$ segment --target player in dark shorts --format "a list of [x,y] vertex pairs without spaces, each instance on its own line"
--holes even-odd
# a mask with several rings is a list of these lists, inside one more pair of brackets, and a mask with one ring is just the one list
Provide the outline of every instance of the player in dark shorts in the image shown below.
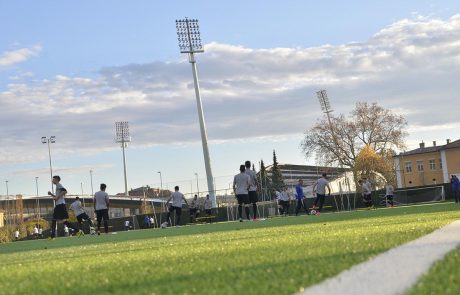
[[239,220],[241,222],[243,221],[242,212],[242,208],[244,204],[245,210],[247,219],[250,220],[249,207],[248,207],[250,202],[248,193],[251,183],[250,176],[244,171],[246,170],[245,165],[241,165],[239,174],[235,175],[234,180],[233,186],[234,192],[238,202],[238,206]]
[[60,182],[61,180],[60,176],[55,175],[52,179],[52,183],[56,186],[54,195],[50,190],[48,193],[48,195],[52,196],[55,201],[55,207],[53,213],[52,223],[51,228],[51,238],[54,239],[56,235],[57,221],[63,221],[63,224],[69,228],[77,231],[77,229],[69,222],[67,220],[69,217],[64,198],[67,192]]
[[77,196],[75,200],[70,206],[69,209],[73,211],[75,213],[78,223],[80,229],[77,234],[79,236],[84,234],[82,226],[83,225],[83,221],[86,221],[89,225],[90,229],[90,233],[93,232],[93,224],[90,217],[88,216],[86,212],[82,206],[81,202]]
[[167,218],[167,222],[170,223],[170,217],[172,212],[176,212],[176,221],[175,225],[177,226],[180,224],[180,220],[182,209],[182,205],[184,201],[188,206],[188,204],[184,196],[180,191],[179,193],[179,186],[175,186],[175,191],[167,201],[165,206],[168,206],[169,202],[172,201],[172,203],[168,210]]
[[93,202],[95,211],[96,212],[97,222],[97,232],[99,236],[100,234],[100,229],[102,219],[104,222],[104,226],[105,232],[107,235],[109,231],[108,227],[109,213],[108,215],[109,207],[109,197],[105,190],[106,190],[107,185],[102,183],[100,186],[100,191],[99,191],[95,193]]
[[253,219],[256,220],[258,216],[258,209],[257,204],[258,200],[257,189],[257,180],[256,173],[251,168],[251,162],[246,160],[245,165],[245,172],[250,178],[250,182],[251,184],[248,191],[249,201],[251,205],[252,203],[253,213]]

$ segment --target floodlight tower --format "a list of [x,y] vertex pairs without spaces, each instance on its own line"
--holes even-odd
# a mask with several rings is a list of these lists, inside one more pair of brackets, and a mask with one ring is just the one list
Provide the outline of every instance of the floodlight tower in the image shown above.
[[[41,140],[42,144],[47,144],[48,148],[49,159],[50,175],[51,179],[53,178],[53,174],[52,163],[51,153],[50,144],[54,144],[56,141],[56,137],[54,136],[50,136],[49,138],[45,137],[41,137]],[[54,192],[54,185],[52,181],[51,184],[51,192]],[[55,206],[55,201],[53,197],[53,206]]]
[[128,192],[127,177],[126,163],[125,148],[129,147],[128,146],[128,143],[131,142],[131,138],[129,132],[129,123],[127,122],[117,122],[115,123],[116,129],[116,142],[121,144],[123,155],[124,178],[125,190],[125,195],[128,196]]
[[338,147],[337,139],[334,130],[331,119],[330,113],[334,112],[331,108],[330,102],[328,97],[327,94],[326,90],[319,90],[321,91],[317,91],[317,96],[321,106],[323,113],[327,115],[326,116],[328,120],[329,127],[333,138],[334,144]]
[[202,104],[198,78],[195,53],[199,53],[204,52],[203,46],[201,40],[198,21],[197,19],[190,19],[186,18],[181,20],[176,20],[176,26],[180,51],[182,53],[188,54],[190,64],[191,62],[194,82],[196,99],[199,119],[202,143],[204,157],[205,167],[207,178],[208,191],[211,198],[213,207],[216,207],[216,199],[214,187],[214,179],[212,173],[211,164],[207,140],[207,135]]
[[330,102],[328,97],[327,94],[326,90],[319,90],[321,91],[317,91],[317,96],[321,106],[321,108],[324,114],[326,114],[330,127],[332,127],[331,119],[330,117],[330,113],[334,111],[331,108]]

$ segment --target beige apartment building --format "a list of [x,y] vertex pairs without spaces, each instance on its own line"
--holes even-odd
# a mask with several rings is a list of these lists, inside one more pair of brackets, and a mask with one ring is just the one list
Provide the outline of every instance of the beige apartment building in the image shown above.
[[432,146],[428,147],[422,141],[419,148],[396,155],[394,159],[396,174],[398,188],[414,187],[435,184],[450,183],[450,176],[454,174],[460,177],[460,140],[453,141],[447,140],[446,144],[438,146],[434,141]]

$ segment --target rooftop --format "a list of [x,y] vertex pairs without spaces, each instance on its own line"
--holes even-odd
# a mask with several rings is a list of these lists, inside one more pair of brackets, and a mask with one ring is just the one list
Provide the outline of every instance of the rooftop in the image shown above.
[[433,142],[433,146],[427,147],[426,148],[425,143],[421,143],[419,148],[401,153],[396,156],[406,156],[420,154],[426,153],[439,152],[439,151],[454,148],[460,148],[460,139],[452,142],[451,143],[449,139],[445,145],[436,146],[436,142]]

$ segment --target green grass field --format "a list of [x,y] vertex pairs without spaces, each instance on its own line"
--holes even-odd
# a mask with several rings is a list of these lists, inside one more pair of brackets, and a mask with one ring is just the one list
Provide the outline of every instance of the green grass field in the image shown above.
[[460,294],[460,248],[447,255],[447,257],[441,261],[437,262],[432,268],[411,291],[406,294],[410,295],[430,295],[435,294],[452,295],[456,295]]
[[279,218],[264,221],[240,223],[236,222],[139,231],[121,232],[105,236],[91,236],[20,242],[0,245],[0,294],[201,294],[291,294],[305,287],[337,274],[353,265],[371,258],[379,253],[428,233],[450,222],[460,218],[460,210],[454,203],[344,213],[326,214],[318,216]]

